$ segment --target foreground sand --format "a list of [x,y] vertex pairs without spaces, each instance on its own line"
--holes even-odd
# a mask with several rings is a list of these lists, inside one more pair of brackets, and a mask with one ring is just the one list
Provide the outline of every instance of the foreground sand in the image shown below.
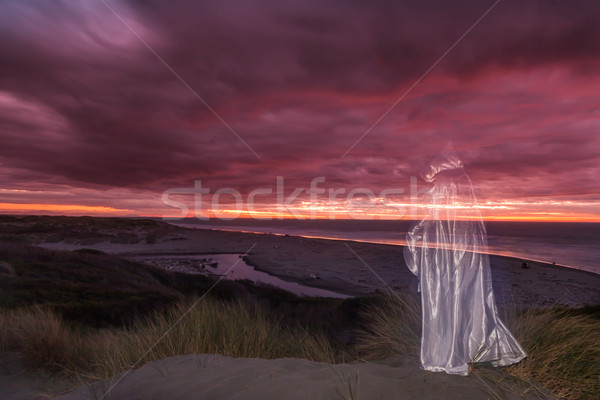
[[53,394],[65,393],[73,385],[65,378],[37,372],[30,372],[26,370],[18,354],[11,354],[0,358],[0,400],[46,400]]
[[375,399],[458,399],[489,399],[494,393],[506,399],[521,399],[517,394],[500,392],[498,388],[492,388],[482,379],[474,375],[463,377],[432,373],[419,370],[415,360],[403,362],[398,361],[390,365],[358,362],[334,365],[289,358],[272,360],[237,358],[202,354],[173,357],[148,364],[124,376],[122,380],[118,377],[100,382],[88,387],[82,387],[59,399],[64,400],[96,400],[101,398],[113,400],[145,399],[168,400],[226,399],[231,400],[293,400],[320,399],[324,400]]

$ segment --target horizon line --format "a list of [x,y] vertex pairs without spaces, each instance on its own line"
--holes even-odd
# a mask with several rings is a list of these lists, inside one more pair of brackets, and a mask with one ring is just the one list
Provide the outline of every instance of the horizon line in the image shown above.
[[[20,216],[25,217],[29,216],[50,217],[83,218],[106,218],[139,219],[147,218],[154,219],[159,219],[164,222],[171,223],[179,221],[187,221],[196,220],[199,222],[212,222],[216,221],[231,222],[238,220],[251,221],[355,221],[418,221],[424,219],[421,217],[416,219],[408,218],[330,218],[321,217],[311,218],[283,217],[261,218],[249,216],[242,216],[235,218],[226,218],[212,217],[204,219],[191,216],[189,217],[166,217],[162,215],[142,214],[131,215],[105,214],[100,213],[94,214],[84,213],[62,214],[34,213],[20,212],[16,211],[12,212],[6,212],[2,209],[0,216]],[[574,218],[570,217],[558,218],[547,218],[527,216],[516,217],[506,216],[490,216],[480,218],[485,222],[528,222],[581,223],[600,223],[600,216],[596,218]],[[473,220],[473,218],[455,218],[461,221]]]

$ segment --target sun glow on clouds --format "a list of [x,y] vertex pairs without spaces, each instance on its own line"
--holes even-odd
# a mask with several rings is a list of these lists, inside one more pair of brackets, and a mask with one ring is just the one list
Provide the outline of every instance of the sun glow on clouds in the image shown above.
[[[150,216],[171,218],[190,217],[232,219],[236,218],[281,219],[295,218],[300,219],[421,219],[430,213],[432,206],[426,203],[411,202],[408,198],[402,201],[375,197],[373,199],[357,198],[351,200],[340,198],[335,200],[299,198],[285,204],[268,201],[257,202],[249,206],[246,202],[248,197],[242,197],[242,203],[234,204],[221,197],[221,204],[214,204],[207,198],[199,203],[194,201],[192,196],[176,196],[177,201],[188,208],[184,215],[177,209],[166,205],[155,199],[137,203],[130,203],[134,208],[73,204],[18,203],[0,203],[0,213],[18,213],[80,215]],[[458,218],[470,218],[474,209],[487,220],[556,221],[578,221],[599,222],[600,201],[516,200],[485,201],[479,204],[460,204],[441,206],[436,208],[456,212]],[[42,190],[0,189],[0,195],[36,197],[42,200],[49,197],[49,193]],[[120,196],[127,197],[127,192],[120,192]],[[54,194],[58,200],[65,197]]]
[[565,201],[513,201],[487,202],[480,204],[461,204],[432,206],[431,204],[392,201],[384,202],[379,199],[353,201],[344,200],[336,201],[317,200],[313,202],[305,200],[298,200],[287,203],[262,203],[249,206],[243,202],[236,204],[225,203],[216,205],[208,201],[197,203],[187,202],[188,212],[184,215],[167,208],[161,216],[173,218],[186,217],[233,219],[237,218],[280,219],[379,219],[385,220],[421,219],[430,214],[433,207],[444,212],[455,212],[458,219],[479,218],[479,214],[486,220],[554,221],[599,222],[598,213],[600,201],[581,202]]
[[96,206],[75,205],[53,204],[26,204],[0,203],[0,213],[50,213],[54,214],[59,213],[63,213],[69,215],[84,215],[91,214],[116,215],[128,213],[132,213],[132,210],[118,209],[112,207]]
[[[240,211],[236,209],[228,209],[208,210],[198,217],[202,219],[209,218],[226,219],[247,218],[272,220],[285,219],[299,219],[303,220],[318,219],[355,219],[378,220],[410,220],[414,219],[419,220],[424,218],[429,214],[418,213],[413,216],[407,215],[401,216],[397,213],[384,212],[378,213],[372,211],[364,212],[355,209],[350,216],[347,210],[329,210],[313,212],[299,208],[292,208],[286,212],[282,213],[274,211],[266,211],[248,210]],[[527,221],[538,222],[542,221],[555,222],[600,222],[600,218],[595,214],[558,213],[546,212],[535,212],[533,213],[515,213],[511,215],[486,215],[483,219],[489,221]],[[163,217],[170,220],[179,218],[179,215],[172,215],[167,212],[163,214],[148,214],[143,216]],[[459,219],[474,219],[479,220],[479,217],[468,216],[464,216],[459,213],[456,218]]]
[[[486,219],[600,220],[600,99],[597,94],[600,83],[600,25],[591,17],[599,12],[600,3],[583,0],[568,2],[501,2],[343,159],[339,158],[488,7],[475,0],[441,2],[434,7],[416,2],[348,3],[343,6],[314,0],[285,4],[270,0],[258,0],[250,7],[244,2],[109,2],[115,10],[156,53],[262,157],[258,159],[100,2],[91,0],[40,2],[5,0],[0,3],[0,203],[7,205],[0,212],[85,214],[94,213],[162,216],[178,213],[161,202],[161,193],[169,188],[188,187],[200,179],[212,188],[236,188],[243,196],[283,175],[291,187],[305,187],[314,176],[323,176],[339,188],[367,187],[376,193],[399,182],[406,182],[449,141],[453,142],[469,173],[485,195],[477,207]],[[272,199],[261,196],[254,209],[242,208],[240,216],[346,218],[350,215],[390,219],[407,217],[412,202],[402,196],[386,202],[307,201],[302,195],[284,211]],[[239,211],[225,202],[218,207],[206,206],[205,211],[230,216]],[[426,211],[426,205],[415,205],[417,212]]]

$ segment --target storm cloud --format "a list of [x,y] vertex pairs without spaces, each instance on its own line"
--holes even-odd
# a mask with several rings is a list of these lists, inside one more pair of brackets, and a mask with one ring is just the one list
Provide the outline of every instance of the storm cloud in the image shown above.
[[[450,140],[489,199],[585,199],[600,215],[600,96],[600,45],[599,4],[595,1],[501,1],[457,44],[457,40],[495,3],[476,1],[442,2],[354,1],[99,1],[5,1],[0,5],[0,174],[5,202],[53,202],[52,192],[68,193],[56,200],[126,208],[144,214],[144,200],[160,198],[160,193],[169,187],[190,186],[198,179],[213,187],[233,187],[246,194],[254,188],[273,184],[276,176],[284,176],[291,185],[307,185],[314,176],[325,176],[330,184],[342,187],[368,186],[378,191],[399,181],[402,186]],[[353,148],[358,139],[452,46],[452,50]],[[109,201],[107,191],[116,194]]]

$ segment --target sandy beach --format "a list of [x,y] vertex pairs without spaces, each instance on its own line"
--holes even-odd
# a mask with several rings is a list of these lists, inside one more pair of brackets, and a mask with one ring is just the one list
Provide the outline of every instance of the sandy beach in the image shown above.
[[[165,254],[180,255],[195,254],[230,253],[248,254],[246,261],[255,268],[286,280],[295,281],[306,285],[330,290],[349,295],[359,295],[388,287],[400,293],[416,294],[417,278],[406,268],[403,257],[403,248],[399,246],[337,240],[318,239],[269,234],[258,234],[226,231],[180,228],[153,244],[140,243],[134,244],[125,244],[102,242],[77,241],[37,244],[45,248],[71,250],[87,247],[130,257],[142,255]],[[496,300],[499,305],[507,304],[521,306],[529,305],[544,306],[559,305],[578,307],[600,303],[600,275],[584,271],[522,259],[491,255],[490,259]],[[525,260],[530,268],[520,268]]]

